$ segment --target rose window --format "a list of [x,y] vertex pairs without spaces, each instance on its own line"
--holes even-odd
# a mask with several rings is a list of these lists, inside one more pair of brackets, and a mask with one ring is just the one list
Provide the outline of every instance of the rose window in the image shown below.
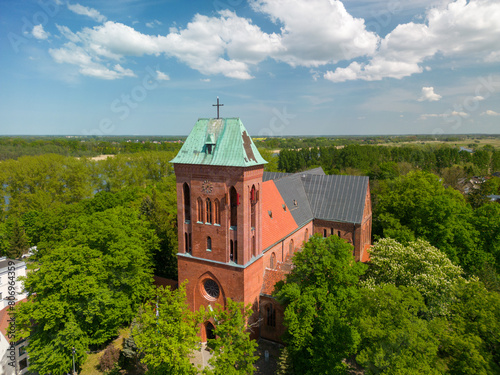
[[220,291],[218,284],[213,280],[211,279],[206,279],[204,283],[204,289],[207,296],[216,299],[219,297]]

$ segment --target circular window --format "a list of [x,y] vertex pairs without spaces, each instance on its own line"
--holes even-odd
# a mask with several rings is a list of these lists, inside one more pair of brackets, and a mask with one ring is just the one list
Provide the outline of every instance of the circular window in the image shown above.
[[211,279],[206,279],[208,280],[205,280],[203,285],[207,297],[214,299],[214,300],[218,298],[220,293],[220,290],[218,285],[215,281]]

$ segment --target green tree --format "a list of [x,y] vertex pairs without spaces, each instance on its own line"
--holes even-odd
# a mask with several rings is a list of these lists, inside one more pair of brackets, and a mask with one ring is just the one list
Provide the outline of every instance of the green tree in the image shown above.
[[483,375],[500,373],[500,296],[498,292],[489,292],[480,281],[462,281],[457,288],[453,303],[450,307],[450,317],[446,320],[441,318],[433,322],[435,334],[440,342],[440,348],[439,355],[446,364],[450,374],[479,374]]
[[153,254],[155,267],[155,275],[173,279],[177,279],[177,254],[178,248],[177,225],[177,199],[175,183],[175,179],[173,175],[164,179],[163,185],[158,187],[160,189],[153,188],[151,194],[146,195],[142,200],[140,207],[141,216],[148,220],[160,240],[158,250]]
[[9,239],[9,243],[7,251],[7,256],[10,258],[20,258],[23,254],[27,252],[29,248],[29,244],[28,239],[24,230],[24,229],[17,218],[13,223],[10,233]]
[[76,218],[67,229],[62,232],[62,239],[55,248],[39,257],[36,263],[32,263],[24,284],[30,296],[28,302],[19,305],[16,309],[16,325],[20,338],[30,338],[27,350],[30,357],[30,371],[41,373],[65,374],[69,367],[72,346],[77,348],[77,363],[81,363],[90,347],[99,347],[116,335],[119,327],[130,322],[134,316],[140,303],[152,285],[151,253],[156,244],[156,235],[142,224],[136,212],[121,208],[117,208],[85,217]]
[[439,341],[435,336],[427,321],[419,316],[427,309],[421,295],[415,288],[386,284],[372,289],[363,289],[361,298],[358,325],[362,339],[356,361],[365,368],[365,374],[441,374],[443,369],[438,357]]
[[273,150],[263,149],[264,148],[259,148],[258,150],[261,155],[268,163],[264,166],[265,170],[265,171],[272,172],[278,172],[278,155],[273,152]]
[[365,269],[365,264],[355,262],[352,253],[352,246],[335,236],[324,238],[314,235],[305,246],[303,250],[295,255],[293,259],[294,267],[284,282],[277,285],[276,295],[279,301],[285,305],[284,321],[287,328],[284,338],[295,373],[306,374],[343,374],[346,370],[344,359],[355,352],[360,340],[359,334],[352,322],[352,310],[359,296],[357,284]]
[[247,322],[252,313],[250,306],[244,307],[242,303],[237,303],[228,298],[227,303],[225,308],[219,305],[210,315],[216,324],[215,331],[216,339],[209,339],[207,344],[213,350],[212,357],[209,361],[212,368],[207,367],[204,373],[212,375],[253,374],[255,369],[253,365],[258,357],[254,355],[257,345],[256,341],[251,339],[247,327]]
[[430,244],[445,252],[451,260],[461,265],[467,272],[479,272],[485,263],[492,259],[487,250],[477,247],[479,234],[471,223],[473,211],[459,192],[451,188],[444,188],[438,177],[430,173],[418,171],[413,171],[394,180],[380,182],[378,190],[374,192],[374,235],[382,237],[390,237],[404,243],[420,238],[427,240]]
[[482,248],[488,250],[494,258],[494,262],[490,262],[496,269],[497,274],[500,274],[500,204],[494,202],[490,202],[475,210],[474,213],[473,224],[480,234],[480,243]]
[[186,300],[185,284],[181,284],[178,289],[173,291],[168,288],[159,287],[156,291],[156,301],[148,301],[142,306],[136,326],[133,331],[134,340],[143,356],[141,362],[147,366],[148,374],[164,375],[169,374],[195,374],[199,372],[190,361],[193,351],[197,349],[199,339],[197,335],[201,321],[201,314],[191,312]]
[[392,239],[386,238],[378,241],[370,250],[370,266],[365,275],[364,285],[369,286],[391,284],[397,286],[413,287],[421,293],[429,310],[426,315],[430,317],[447,314],[448,307],[452,297],[456,283],[463,280],[461,267],[454,265],[444,253],[423,240],[418,240],[407,245],[403,245]]

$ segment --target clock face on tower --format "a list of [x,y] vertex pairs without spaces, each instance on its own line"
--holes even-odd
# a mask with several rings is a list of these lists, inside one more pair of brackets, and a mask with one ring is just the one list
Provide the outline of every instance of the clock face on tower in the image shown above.
[[213,191],[213,187],[212,183],[208,180],[204,180],[206,181],[203,181],[201,189],[203,193],[209,194]]

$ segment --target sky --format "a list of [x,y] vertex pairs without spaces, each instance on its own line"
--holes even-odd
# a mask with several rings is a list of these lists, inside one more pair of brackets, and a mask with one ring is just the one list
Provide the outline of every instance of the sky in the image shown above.
[[220,117],[239,117],[253,137],[297,135],[464,134],[472,133],[500,134],[500,1],[494,0],[132,0],[99,1],[94,0],[0,0],[0,135],[188,135],[198,118],[217,117],[215,103],[220,97]]

